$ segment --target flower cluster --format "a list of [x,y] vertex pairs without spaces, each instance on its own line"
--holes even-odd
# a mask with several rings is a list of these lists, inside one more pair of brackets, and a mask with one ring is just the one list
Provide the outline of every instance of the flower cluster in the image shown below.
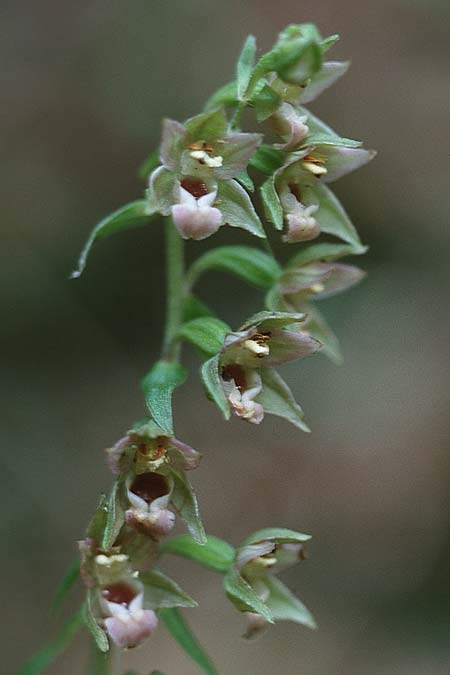
[[[80,544],[80,573],[88,591],[82,615],[100,651],[107,652],[111,642],[123,650],[138,646],[154,632],[160,618],[196,662],[210,664],[176,609],[197,604],[157,567],[165,553],[184,557],[223,574],[226,595],[247,619],[246,638],[255,636],[276,620],[291,620],[313,629],[314,617],[276,576],[288,566],[306,558],[305,544],[311,537],[291,530],[273,528],[258,531],[236,549],[226,542],[205,534],[195,494],[185,473],[198,467],[201,454],[175,437],[171,394],[188,376],[180,360],[181,342],[193,343],[202,357],[201,378],[207,396],[228,420],[233,415],[251,424],[260,424],[267,414],[277,415],[307,432],[303,411],[276,368],[322,351],[337,362],[340,358],[337,340],[315,303],[360,282],[365,273],[341,259],[366,250],[342,205],[328,186],[336,180],[367,163],[374,155],[358,141],[342,137],[304,107],[346,72],[349,63],[326,60],[326,54],[338,36],[323,38],[313,24],[288,25],[270,51],[257,60],[255,38],[247,38],[238,62],[235,79],[217,91],[208,101],[203,112],[181,123],[171,119],[163,120],[161,146],[145,165],[148,182],[145,198],[128,204],[100,222],[87,241],[74,276],[80,276],[94,242],[109,234],[165,216],[169,310],[161,358],[143,379],[143,392],[150,417],[139,423],[107,451],[107,462],[116,479],[109,498],[103,496]],[[231,273],[265,292],[260,311],[233,330],[197,297],[200,277],[214,268]],[[206,251],[184,272],[182,240],[204,240],[225,226],[242,229],[267,244],[264,249],[246,245],[219,246]],[[277,237],[294,256],[279,262],[267,238]],[[178,516],[189,533],[171,537]],[[249,130],[242,130],[243,111],[254,115]],[[264,213],[258,214],[259,201]]]

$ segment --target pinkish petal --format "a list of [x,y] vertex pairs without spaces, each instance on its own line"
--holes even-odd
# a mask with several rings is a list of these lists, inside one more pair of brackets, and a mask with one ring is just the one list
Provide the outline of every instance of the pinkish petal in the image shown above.
[[274,334],[270,341],[270,354],[262,359],[260,366],[265,367],[277,365],[304,358],[317,352],[322,346],[320,342],[306,333],[283,330]]
[[182,124],[175,120],[164,118],[162,124],[162,137],[160,149],[160,156],[162,164],[168,169],[175,170],[178,166],[182,150],[186,140],[186,129]]
[[133,648],[139,645],[153,633],[157,626],[158,622],[156,614],[151,610],[144,610],[140,609],[135,611],[126,611],[126,616],[120,618],[116,616],[105,618],[104,623],[109,636],[114,643],[121,649],[128,649]]
[[201,458],[201,454],[196,450],[190,446],[183,442],[177,439],[172,437],[170,440],[170,445],[176,449],[182,457],[182,468],[185,470],[189,470],[197,468],[200,462]]

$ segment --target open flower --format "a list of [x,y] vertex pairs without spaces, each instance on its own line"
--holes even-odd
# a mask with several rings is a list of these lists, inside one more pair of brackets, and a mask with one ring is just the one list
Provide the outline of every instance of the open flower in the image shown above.
[[[296,148],[292,148],[298,136],[295,131],[282,134],[288,148],[295,150],[284,156],[284,162],[268,180],[273,198],[271,208],[267,210],[267,216],[281,230],[284,222],[286,230],[283,240],[289,243],[312,240],[322,231],[342,237],[348,242],[348,237],[358,237],[343,210],[325,184],[332,182],[367,163],[374,157],[375,153],[360,147],[361,143],[353,140],[340,138],[329,129],[327,133],[309,133],[302,138]],[[292,128],[295,111],[285,115],[285,126]],[[298,120],[305,120],[302,116],[298,115]]]
[[267,413],[284,417],[303,430],[308,430],[303,421],[303,412],[295,401],[289,388],[273,367],[311,355],[320,349],[322,343],[300,330],[299,325],[305,318],[305,314],[282,312],[261,312],[244,323],[237,332],[222,333],[222,349],[202,366],[202,377],[208,393],[217,404],[227,419],[231,411],[238,417],[254,424],[259,424]]
[[264,236],[262,226],[247,194],[236,179],[244,170],[261,141],[261,134],[229,132],[225,112],[221,109],[191,117],[184,124],[168,119],[164,119],[160,153],[161,165],[150,174],[148,195],[150,211],[172,216],[175,224],[183,239],[201,240],[213,234],[223,225],[241,227],[260,237]]
[[192,535],[197,541],[203,542],[204,535],[195,495],[185,475],[185,471],[197,468],[200,460],[200,453],[176,438],[165,435],[153,421],[151,420],[139,424],[107,451],[109,467],[125,482],[125,521],[127,525],[154,539],[166,535],[173,529],[177,512],[185,520]]
[[130,649],[138,646],[153,633],[157,626],[158,622],[157,616],[153,610],[143,609],[143,585],[138,581],[131,579],[126,579],[104,586],[99,590],[100,596],[100,604],[103,614],[103,624],[111,640],[121,649]]
[[257,532],[246,540],[242,546],[237,549],[234,567],[225,578],[225,589],[229,598],[235,605],[238,610],[244,612],[247,620],[247,627],[244,637],[252,638],[260,634],[272,623],[278,620],[291,620],[311,628],[315,627],[315,620],[307,609],[275,575],[306,558],[305,544],[311,536],[285,529],[268,528]]

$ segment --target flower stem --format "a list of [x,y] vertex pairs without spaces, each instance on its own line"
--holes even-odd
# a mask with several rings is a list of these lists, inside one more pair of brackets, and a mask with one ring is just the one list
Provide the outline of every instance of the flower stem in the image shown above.
[[163,358],[167,360],[177,360],[179,357],[180,345],[177,339],[177,334],[182,321],[182,317],[184,294],[184,242],[176,230],[171,218],[167,217],[165,225],[166,247],[166,322],[163,346]]

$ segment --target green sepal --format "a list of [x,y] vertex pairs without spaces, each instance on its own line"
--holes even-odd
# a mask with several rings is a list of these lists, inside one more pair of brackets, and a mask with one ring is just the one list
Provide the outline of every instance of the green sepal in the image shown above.
[[146,180],[152,171],[160,165],[160,153],[158,148],[151,153],[141,165],[138,170],[138,177],[144,180]]
[[256,152],[250,160],[249,165],[258,171],[266,175],[271,175],[278,169],[282,167],[285,161],[285,153],[272,147],[273,146],[262,144],[256,151]]
[[190,137],[194,141],[201,141],[210,142],[222,137],[226,134],[228,125],[227,119],[223,107],[219,109],[197,115],[187,120],[184,125]]
[[290,543],[303,543],[312,539],[311,535],[298,532],[290,529],[270,527],[271,528],[264,528],[253,533],[245,539],[242,545],[244,546],[256,544],[267,540],[276,542],[277,544]]
[[334,46],[340,39],[340,35],[338,34],[334,34],[332,35],[327,37],[321,40],[320,45],[322,52],[323,53],[327,52],[330,48]]
[[204,363],[201,368],[201,378],[206,390],[208,397],[216,404],[226,420],[229,420],[231,414],[229,402],[224,392],[219,375],[219,363],[220,355],[216,355]]
[[360,255],[367,252],[368,247],[360,244],[356,245],[350,244],[334,243],[322,242],[324,243],[311,244],[304,247],[289,260],[287,264],[287,268],[296,267],[304,265],[311,262],[322,261],[333,261],[349,255]]
[[305,107],[299,106],[298,109],[298,113],[303,116],[306,115],[307,119],[306,123],[309,129],[309,132],[311,135],[316,134],[322,134],[333,137],[339,138],[339,135],[330,127],[324,122],[312,113]]
[[200,545],[204,545],[207,540],[205,531],[201,520],[200,513],[196,497],[192,487],[186,477],[183,471],[177,471],[172,468],[171,473],[174,483],[171,502],[181,517],[185,522],[190,533],[195,541]]
[[320,225],[321,231],[339,238],[357,248],[361,247],[362,245],[357,232],[350,219],[340,202],[333,192],[323,183],[317,182],[314,186],[306,188],[304,192],[303,199],[306,206],[313,204],[319,204],[319,209],[315,216]]
[[185,382],[187,375],[185,368],[179,363],[162,360],[159,360],[152,368],[142,381],[142,386],[147,406],[155,422],[161,429],[161,430],[169,435],[173,435],[172,396],[174,389]]
[[57,638],[52,641],[42,649],[31,657],[27,664],[15,675],[39,675],[46,670],[69,645],[83,625],[83,618],[80,610],[64,624]]
[[224,85],[215,92],[208,100],[205,106],[205,111],[210,111],[220,106],[234,106],[238,104],[237,89],[237,84],[235,80]]
[[305,318],[305,314],[301,312],[288,312],[268,311],[264,310],[253,315],[248,319],[239,327],[239,331],[244,331],[256,325],[263,332],[268,331],[279,330],[289,325],[303,321]]
[[237,96],[240,101],[244,101],[246,92],[249,84],[254,65],[256,50],[256,40],[253,35],[249,35],[246,40],[243,47],[237,63],[236,75],[237,91]]
[[317,628],[317,625],[312,614],[300,600],[290,591],[288,587],[272,574],[269,574],[265,577],[264,582],[269,591],[269,596],[266,602],[272,613],[273,618],[277,621],[288,620],[313,629]]
[[321,132],[309,133],[302,143],[302,147],[310,145],[327,145],[348,147],[355,148],[361,147],[363,142],[352,139],[336,136],[338,135]]
[[88,524],[86,531],[86,537],[95,541],[99,545],[102,540],[107,518],[108,508],[108,501],[106,495],[102,494],[99,499],[98,505]]
[[160,618],[172,636],[187,655],[200,667],[201,671],[207,675],[218,675],[216,668],[203,648],[200,644],[180,612],[177,608],[160,609],[158,613]]
[[211,356],[218,353],[222,347],[225,336],[232,330],[229,326],[218,318],[210,317],[201,317],[188,322],[181,326],[179,332],[179,336],[197,347],[205,354]]
[[222,269],[259,288],[269,288],[275,281],[281,272],[281,268],[273,257],[262,251],[252,247],[235,245],[237,246],[224,246],[213,249],[205,253],[194,262],[188,273],[188,280],[191,286],[195,283],[202,274],[212,269]]
[[106,521],[101,544],[102,549],[107,550],[111,549],[125,521],[125,511],[126,509],[124,493],[124,480],[120,477],[115,482],[108,500]]
[[272,87],[265,83],[264,85],[260,90],[255,92],[250,102],[251,106],[255,108],[257,121],[261,123],[273,114],[279,107],[282,101],[281,97]]
[[254,192],[255,188],[253,181],[248,174],[246,170],[244,170],[234,178],[249,192]]
[[99,625],[94,615],[93,610],[94,595],[95,591],[92,589],[88,589],[86,602],[83,607],[83,619],[85,624],[92,636],[99,650],[104,653],[108,652],[109,648],[109,642],[105,632]]
[[78,580],[80,575],[80,562],[78,558],[75,558],[68,567],[66,572],[55,594],[51,607],[53,613],[58,613],[67,595]]
[[298,428],[305,432],[310,432],[310,430],[304,421],[304,415],[303,411],[297,402],[296,402],[290,389],[278,373],[273,368],[263,368],[260,372],[263,384],[262,392],[255,398],[263,407],[266,414],[271,414],[285,419],[293,424]]
[[273,175],[268,177],[266,181],[260,186],[260,192],[265,214],[267,219],[274,224],[277,230],[283,230],[283,211],[279,197],[275,187],[275,180]]
[[264,619],[270,623],[274,623],[272,613],[265,603],[261,600],[250,584],[239,574],[238,570],[233,568],[224,576],[224,589],[227,596],[239,612],[253,612],[261,615]]
[[343,356],[339,344],[339,340],[322,314],[313,303],[303,306],[307,315],[307,329],[310,335],[322,343],[322,347],[319,353],[326,356],[336,365],[342,365],[343,361]]
[[216,572],[225,573],[229,570],[234,561],[235,555],[235,548],[223,540],[211,535],[207,535],[207,540],[205,544],[201,546],[194,541],[189,535],[181,535],[163,542],[160,546],[159,551],[160,555],[167,554],[173,554],[194,561],[203,566]]
[[92,231],[87,240],[83,248],[79,258],[77,267],[70,275],[71,279],[80,277],[86,266],[88,256],[93,245],[98,239],[106,237],[116,232],[124,230],[135,226],[147,224],[151,219],[153,215],[146,200],[137,200],[126,205],[120,208],[99,222]]
[[150,571],[142,573],[138,576],[144,585],[144,599],[143,604],[145,609],[150,609],[154,610],[163,608],[176,607],[195,607],[199,604],[181,589],[177,583],[158,570],[154,569]]
[[263,238],[266,236],[261,222],[247,193],[241,185],[235,180],[224,180],[219,183],[218,187],[217,204],[220,209],[225,224],[243,229],[258,237]]

